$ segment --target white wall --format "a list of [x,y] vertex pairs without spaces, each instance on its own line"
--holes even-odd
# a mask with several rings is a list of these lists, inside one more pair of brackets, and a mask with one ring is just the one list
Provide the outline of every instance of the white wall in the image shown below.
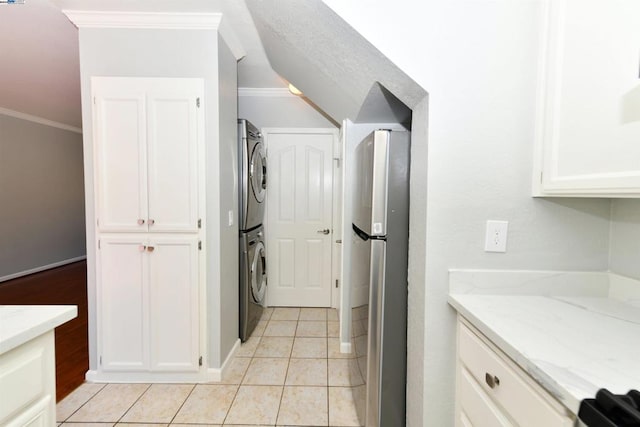
[[240,95],[238,99],[238,117],[247,119],[259,129],[265,127],[292,128],[335,128],[336,124],[328,119],[320,112],[300,97],[274,94],[274,96],[265,96],[259,95],[259,90],[244,89],[240,91]]
[[[429,0],[419,3],[409,0],[368,2],[366,10],[354,2],[324,0],[430,94],[429,99],[413,110],[409,294],[408,426],[453,426],[455,313],[446,303],[449,268],[607,270],[608,262],[610,201],[606,200],[572,199],[532,199],[531,192],[538,30],[541,1],[532,0]],[[508,250],[506,254],[483,252],[484,226],[487,219],[510,220]],[[377,25],[383,18],[388,25]]]
[[609,267],[612,272],[636,279],[640,279],[640,200],[636,199],[618,199],[612,201],[611,220],[611,235],[610,262]]
[[[219,318],[216,323],[220,330],[219,364],[223,362],[239,338],[239,239],[238,216],[238,174],[237,77],[237,62],[224,40],[220,37],[218,41],[219,115],[219,175],[220,195],[218,200],[212,200],[213,209],[217,203],[221,220],[219,229],[220,241],[220,293],[213,296],[218,302],[212,301],[210,307],[219,307]],[[232,212],[233,224],[228,224],[228,212]]]
[[0,113],[0,281],[5,280],[78,259],[86,254],[85,243],[82,137],[79,133],[5,115]]
[[[221,354],[220,340],[224,334],[221,328],[235,328],[237,334],[237,323],[221,325],[217,322],[221,304],[237,305],[238,301],[221,301],[221,284],[223,271],[220,267],[221,247],[224,238],[220,232],[222,226],[219,203],[221,173],[228,181],[228,172],[221,172],[220,165],[234,165],[233,155],[219,146],[220,113],[218,99],[219,84],[218,79],[218,33],[212,30],[146,30],[124,29],[84,29],[79,29],[84,145],[85,185],[86,189],[88,293],[89,305],[89,341],[90,369],[95,370],[97,366],[96,341],[96,311],[95,288],[96,282],[94,225],[93,154],[90,76],[126,76],[203,78],[205,82],[205,137],[207,164],[207,196],[212,202],[208,207],[206,220],[207,238],[204,243],[207,249],[207,274],[208,313],[214,313],[209,318],[209,367],[219,368],[226,355]],[[230,158],[221,158],[221,153],[226,153]],[[230,109],[235,112],[233,104]]]

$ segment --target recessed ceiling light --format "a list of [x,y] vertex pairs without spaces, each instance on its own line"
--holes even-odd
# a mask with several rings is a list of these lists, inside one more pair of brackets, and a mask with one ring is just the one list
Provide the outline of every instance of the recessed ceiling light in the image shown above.
[[302,94],[302,92],[293,85],[290,83],[288,87],[290,92],[293,94],[297,96],[301,96]]

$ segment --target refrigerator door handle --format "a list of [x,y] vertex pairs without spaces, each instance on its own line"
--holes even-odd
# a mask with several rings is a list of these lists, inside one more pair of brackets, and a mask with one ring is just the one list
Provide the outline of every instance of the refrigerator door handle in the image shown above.
[[359,237],[364,241],[366,241],[370,238],[368,234],[363,231],[354,224],[352,224],[353,231],[355,232],[358,237]]

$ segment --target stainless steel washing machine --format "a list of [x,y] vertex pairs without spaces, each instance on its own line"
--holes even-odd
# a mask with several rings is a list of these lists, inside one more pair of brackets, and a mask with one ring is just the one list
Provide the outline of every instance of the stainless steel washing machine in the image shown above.
[[240,336],[242,343],[248,339],[261,317],[266,295],[267,277],[263,227],[260,226],[252,230],[241,234],[241,240],[240,245],[241,251],[240,294]]
[[240,221],[239,226],[240,230],[248,231],[262,224],[264,216],[267,181],[267,167],[265,151],[261,133],[247,120],[241,118],[238,122],[239,150],[239,197],[240,201],[239,212]]

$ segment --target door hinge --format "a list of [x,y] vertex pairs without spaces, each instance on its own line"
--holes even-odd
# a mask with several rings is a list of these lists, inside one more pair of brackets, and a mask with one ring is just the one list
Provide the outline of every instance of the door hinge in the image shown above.
[[338,288],[339,286],[339,281],[337,278],[335,281],[335,288]]
[[199,358],[199,366],[203,366],[203,358],[201,355]]
[[94,95],[93,99],[93,103],[95,106],[96,102],[96,98]]
[[196,98],[196,105],[199,109],[200,105],[200,98],[198,98],[200,97]]
[[198,249],[201,250],[202,250],[202,243],[200,240],[198,243]]
[[98,249],[101,249],[101,242],[102,241],[98,240]]
[[198,229],[201,229],[202,227],[202,220],[200,219],[198,219],[197,225]]
[[540,177],[540,182],[543,183],[543,173],[541,170]]
[[99,364],[102,365],[102,356],[100,356],[99,359]]

